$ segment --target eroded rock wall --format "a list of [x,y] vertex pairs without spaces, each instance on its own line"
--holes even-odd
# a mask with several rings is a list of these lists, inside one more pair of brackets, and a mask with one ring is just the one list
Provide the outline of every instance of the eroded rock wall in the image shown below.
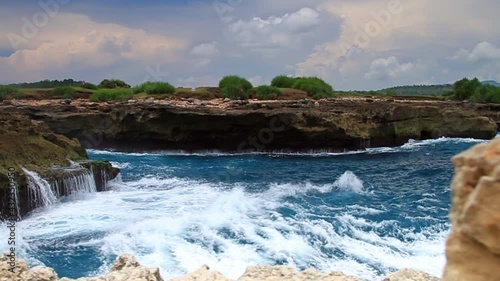
[[446,248],[447,264],[444,276],[444,281],[493,281],[500,280],[500,137],[491,142],[477,145],[453,158],[455,166],[455,176],[452,183],[452,206],[450,217],[452,224],[452,230],[447,242]]

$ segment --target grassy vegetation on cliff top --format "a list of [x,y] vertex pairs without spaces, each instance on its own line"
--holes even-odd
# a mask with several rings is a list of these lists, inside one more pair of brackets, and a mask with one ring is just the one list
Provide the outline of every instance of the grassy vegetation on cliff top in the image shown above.
[[[452,85],[419,85],[394,87],[376,91],[334,91],[332,86],[321,79],[316,77],[291,77],[284,75],[278,75],[272,81],[270,86],[265,85],[254,88],[248,80],[236,75],[229,75],[220,80],[219,87],[199,87],[193,90],[189,88],[176,88],[167,82],[147,82],[133,87],[133,98],[140,99],[151,98],[185,98],[212,99],[225,97],[234,98],[284,99],[327,98],[335,96],[385,96],[390,97],[394,96],[415,97],[435,99],[446,99],[467,100],[477,103],[500,103],[500,88],[490,81],[486,82],[480,82],[476,79],[463,79]],[[70,79],[59,80],[45,80],[37,82],[5,85],[0,87],[0,99],[19,99],[88,98],[92,96],[92,101],[119,100],[124,100],[132,97],[127,93],[131,88],[125,81],[117,79],[104,79],[97,85],[82,81]],[[115,92],[96,92],[100,89],[108,89],[117,90]]]

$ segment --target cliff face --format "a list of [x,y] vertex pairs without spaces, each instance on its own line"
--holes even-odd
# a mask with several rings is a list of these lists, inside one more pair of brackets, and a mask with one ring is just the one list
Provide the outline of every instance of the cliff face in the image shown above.
[[468,280],[483,281],[500,280],[500,152],[500,139],[498,138],[490,143],[478,145],[467,151],[460,154],[453,158],[456,172],[452,185],[452,208],[450,214],[452,225],[452,230],[447,242],[447,264],[443,280],[450,281],[464,281]]
[[[29,180],[23,168],[36,173],[50,181],[58,183],[59,190],[55,192],[55,196],[66,196],[71,190],[64,184],[68,178],[88,175],[100,179],[95,183],[98,189],[105,189],[105,184],[101,179],[109,180],[117,176],[118,170],[112,168],[109,163],[101,161],[86,161],[88,157],[85,150],[76,139],[72,140],[53,132],[41,121],[31,120],[26,116],[17,112],[2,112],[0,119],[0,209],[0,219],[11,218],[13,207],[8,204],[12,202],[12,193],[13,187],[17,187],[18,207],[14,216],[22,217],[42,203],[36,200],[30,200],[30,197],[37,197],[39,191],[28,189]],[[69,170],[60,168],[70,166],[70,161],[85,161],[80,167]]]
[[221,103],[205,102],[200,104],[176,103],[168,101],[104,104],[94,104],[85,102],[73,103],[76,105],[21,105],[17,107],[4,107],[4,111],[22,111],[33,119],[43,121],[55,132],[71,138],[78,138],[86,148],[151,149],[172,149],[199,150],[216,149],[230,151],[249,151],[291,150],[295,151],[316,149],[337,150],[353,150],[368,147],[401,145],[410,139],[423,139],[444,137],[465,137],[491,139],[496,135],[497,125],[490,117],[483,116],[471,106],[459,103],[431,102],[404,102],[363,100],[335,100],[316,102],[304,100],[293,102],[238,102]]

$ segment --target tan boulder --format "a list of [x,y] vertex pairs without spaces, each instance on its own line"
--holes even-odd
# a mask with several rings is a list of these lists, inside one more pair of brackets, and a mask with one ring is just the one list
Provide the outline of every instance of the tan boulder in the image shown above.
[[282,280],[299,281],[313,280],[318,281],[359,281],[362,280],[355,277],[345,275],[339,272],[322,273],[317,270],[312,268],[299,272],[293,268],[288,266],[276,266],[259,265],[255,266],[249,266],[243,275],[237,281],[280,281]]
[[455,165],[455,176],[452,183],[452,208],[450,214],[452,225],[452,230],[447,242],[446,252],[447,263],[444,275],[444,281],[493,281],[500,280],[500,141],[500,137],[488,143],[480,144],[454,157],[453,161]]
[[109,281],[163,281],[158,268],[150,268],[140,265],[135,258],[131,255],[126,254],[119,256],[112,266],[109,274],[106,275],[106,280]]
[[32,268],[31,268],[26,272],[23,275],[23,281],[58,281],[59,279],[57,274],[54,269],[43,266],[36,266]]
[[225,277],[220,273],[216,271],[210,270],[208,266],[204,265],[197,270],[191,273],[181,277],[177,277],[170,280],[173,281],[232,281],[232,280]]
[[19,259],[15,260],[15,265],[16,266],[12,267],[13,264],[10,263],[10,259],[7,255],[7,253],[4,253],[0,259],[0,281],[23,281],[22,276],[28,269],[28,265],[26,261],[21,259]]
[[418,270],[407,269],[403,269],[396,272],[390,274],[386,276],[383,280],[384,281],[440,281],[441,279],[437,277],[431,275],[425,272]]

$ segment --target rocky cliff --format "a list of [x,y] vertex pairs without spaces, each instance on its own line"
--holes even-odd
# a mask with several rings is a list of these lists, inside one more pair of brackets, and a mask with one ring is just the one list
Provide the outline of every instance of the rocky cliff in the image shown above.
[[500,280],[500,137],[487,144],[480,144],[454,157],[453,161],[455,165],[455,176],[452,183],[452,208],[450,214],[452,225],[452,230],[447,242],[446,254],[447,258],[447,264],[444,276],[444,281],[487,281]]
[[84,101],[74,102],[70,105],[52,104],[46,102],[30,103],[2,106],[2,112],[22,112],[34,120],[44,121],[53,131],[71,138],[78,138],[86,148],[111,148],[129,150],[168,149],[196,150],[255,151],[288,150],[294,151],[307,150],[329,150],[336,151],[361,149],[369,147],[402,145],[410,139],[425,139],[443,137],[466,137],[488,139],[494,138],[498,127],[490,112],[483,114],[486,110],[478,111],[475,105],[449,102],[411,102],[388,100],[354,99],[333,99],[316,102],[308,100],[294,101],[235,101],[223,102],[219,100],[210,102],[154,100],[96,104]]
[[[85,150],[76,139],[69,139],[50,130],[46,124],[40,121],[31,120],[26,116],[18,112],[1,112],[0,120],[0,219],[20,218],[44,203],[41,194],[42,190],[37,190],[36,182],[30,182],[30,178],[26,171],[46,179],[48,184],[52,184],[58,188],[54,192],[54,196],[59,197],[67,195],[71,192],[73,187],[68,186],[68,179],[81,177],[83,179],[95,179],[96,190],[105,190],[106,182],[117,175],[118,169],[113,168],[107,161],[89,161]],[[13,205],[13,197],[17,197],[17,206]],[[67,169],[70,165],[72,169]]]

